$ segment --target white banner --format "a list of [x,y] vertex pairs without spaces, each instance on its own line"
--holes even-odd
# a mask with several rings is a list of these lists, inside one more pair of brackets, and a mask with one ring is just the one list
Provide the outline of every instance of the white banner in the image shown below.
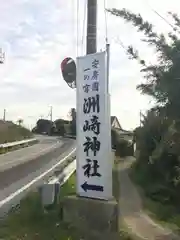
[[107,89],[106,62],[106,52],[102,52],[98,53],[92,54],[77,58],[77,76],[76,80],[77,92],[77,161],[77,194],[81,196],[108,200],[112,198],[112,172],[111,141],[110,110],[109,95]]

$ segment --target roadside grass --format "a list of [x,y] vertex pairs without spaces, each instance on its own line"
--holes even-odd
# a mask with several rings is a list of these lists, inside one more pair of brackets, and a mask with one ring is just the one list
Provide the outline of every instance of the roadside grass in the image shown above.
[[119,205],[120,192],[120,188],[119,175],[118,164],[119,162],[117,157],[115,157],[113,165],[112,174],[113,179],[112,180],[112,185],[113,183],[112,187],[113,195],[118,203]]
[[[113,167],[113,195],[115,198],[117,202],[119,207],[117,208],[120,208],[120,187],[119,170],[119,165],[120,161],[121,161],[119,156],[115,156]],[[124,240],[132,240],[133,238],[131,237],[129,232],[127,228],[123,225],[121,224],[123,223],[119,222],[119,239]]]
[[180,213],[178,209],[176,207],[169,204],[165,204],[160,201],[156,201],[153,199],[151,199],[151,194],[150,194],[154,189],[154,191],[159,188],[155,184],[146,182],[144,176],[142,176],[141,172],[137,171],[135,164],[133,164],[130,171],[129,175],[132,181],[133,181],[137,188],[141,197],[144,210],[153,220],[165,227],[167,227],[177,234],[180,234]]
[[[65,196],[70,195],[74,195],[76,190],[76,177],[74,173],[67,182],[61,187],[60,191],[59,200],[59,204],[52,206],[48,211],[43,209],[41,202],[40,196],[38,191],[32,192],[20,202],[20,207],[10,212],[6,218],[0,222],[0,239],[7,240],[80,240],[81,238],[78,233],[73,227],[69,225],[64,223],[62,219],[62,204]],[[119,193],[120,195],[119,186],[119,181],[117,165],[116,163],[113,170],[113,193],[116,199],[119,201]],[[119,232],[119,239],[126,240],[131,240],[128,234],[125,230],[121,228]]]
[[76,193],[75,192],[75,175],[72,175],[70,179],[65,183],[61,189],[60,194],[60,200],[59,198],[60,203],[56,206],[54,206],[49,210],[45,212],[42,207],[40,197],[38,192],[33,192],[29,194],[26,198],[21,201],[19,209],[15,211],[10,213],[8,217],[0,223],[0,239],[7,240],[52,240],[50,239],[57,240],[79,240],[78,234],[71,227],[66,224],[62,223],[61,212],[61,203],[63,200],[64,196]]
[[[32,138],[33,136],[32,132],[31,132],[27,129],[22,126],[20,126],[11,122],[6,122],[0,121],[0,144],[7,143],[11,142],[24,140],[27,139]],[[26,144],[14,146],[7,148],[0,148],[0,154],[4,154],[8,152],[12,151],[32,145],[38,142],[37,140],[36,142],[30,143],[28,145]]]
[[30,138],[33,134],[27,129],[23,127],[13,123],[5,122],[0,122],[0,144],[8,142],[18,141]]

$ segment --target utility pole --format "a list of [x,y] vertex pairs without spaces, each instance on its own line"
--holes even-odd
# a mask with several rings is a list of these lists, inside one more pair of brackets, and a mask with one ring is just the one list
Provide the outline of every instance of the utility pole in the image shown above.
[[[77,197],[67,197],[65,201],[64,212],[64,219],[68,219],[68,222],[72,223],[71,216],[76,215],[76,222],[72,222],[75,224],[79,231],[83,233],[85,238],[92,239],[96,238],[97,239],[117,239],[119,235],[119,231],[118,227],[113,227],[119,225],[116,217],[117,213],[117,203],[112,196],[112,168],[113,156],[111,150],[111,146],[110,142],[111,138],[110,117],[110,102],[109,91],[105,92],[107,88],[105,84],[108,79],[105,78],[109,76],[109,55],[108,57],[109,50],[109,46],[107,43],[107,52],[97,53],[97,0],[87,0],[87,29],[86,56],[77,59],[77,98],[77,179]],[[89,136],[83,133],[82,128],[84,124],[84,117],[86,116],[86,120],[87,122],[92,121],[90,117],[84,115],[88,112],[82,110],[81,106],[85,106],[86,102],[84,98],[88,98],[90,103],[96,99],[95,94],[91,91],[87,92],[81,90],[84,85],[84,68],[89,62],[93,63],[95,59],[101,65],[96,68],[100,72],[98,80],[101,88],[102,86],[103,91],[96,90],[101,101],[98,105],[101,105],[103,109],[97,117],[97,118],[102,117],[101,126],[98,132],[99,136],[98,144],[102,146],[102,148],[97,150],[100,151],[96,159],[97,166],[94,165],[94,160],[87,159],[87,165],[84,159],[88,154],[83,155],[87,150],[82,146],[91,143],[91,139],[96,139],[96,137]],[[95,173],[91,173],[91,169],[96,168],[94,167],[102,168],[102,179],[101,174]],[[89,173],[86,171],[90,171],[90,176],[99,176],[100,178],[89,179]],[[99,218],[100,224],[98,225],[92,224]],[[94,211],[89,212],[83,210],[89,208]],[[81,219],[84,219],[85,223],[82,227]],[[108,64],[104,61],[107,55]],[[86,136],[87,142],[83,141]],[[104,228],[100,227],[98,226],[103,226]]]
[[[2,51],[2,48],[0,48],[0,64],[4,64],[5,56],[5,52]],[[3,121],[7,120],[6,119],[6,109],[4,109],[3,117]]]
[[6,109],[4,109],[3,116],[3,121],[5,121],[6,117]]
[[51,105],[50,110],[50,119],[52,122],[52,113],[53,107]]
[[5,51],[4,53],[1,47],[0,50],[0,64],[4,64],[5,58]]
[[87,3],[87,33],[86,50],[86,54],[88,54],[95,53],[97,50],[97,0],[88,0]]

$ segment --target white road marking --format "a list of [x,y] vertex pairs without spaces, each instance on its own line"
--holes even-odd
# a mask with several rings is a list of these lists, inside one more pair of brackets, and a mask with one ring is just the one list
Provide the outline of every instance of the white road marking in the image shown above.
[[19,163],[23,161],[24,160],[32,159],[32,157],[37,156],[37,157],[41,156],[44,152],[47,152],[52,149],[56,147],[57,145],[59,148],[59,143],[55,143],[57,144],[54,144],[48,148],[42,149],[41,151],[30,154],[30,156],[28,153],[28,159],[23,156],[23,157],[17,159],[17,161],[15,161],[13,160],[0,163],[0,167],[3,166],[13,163],[17,163],[15,162]]
[[49,169],[43,173],[39,176],[35,178],[30,182],[19,189],[4,199],[0,201],[0,208],[4,205],[11,201],[14,198],[32,186],[32,185],[40,180],[53,170],[59,165],[63,162],[70,156],[71,156],[71,154],[75,152],[76,148],[74,148],[67,156],[62,159],[57,163]]
[[63,178],[62,182],[60,182],[61,185],[65,183],[69,178],[75,170],[76,168],[76,160],[75,160],[72,162],[66,167],[65,168],[61,174],[59,176],[52,179],[48,182],[46,183],[49,184],[54,184],[58,182],[59,182],[59,177],[60,179],[63,174],[64,176],[64,180]]

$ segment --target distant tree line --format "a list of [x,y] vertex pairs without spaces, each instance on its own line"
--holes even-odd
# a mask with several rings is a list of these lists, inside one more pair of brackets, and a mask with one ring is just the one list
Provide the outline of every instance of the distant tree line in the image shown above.
[[55,135],[62,136],[66,135],[67,134],[76,136],[76,112],[75,108],[72,108],[70,112],[71,119],[70,121],[62,119],[56,119],[55,121],[51,121],[47,119],[39,119],[36,124],[37,125],[33,128],[32,132],[39,134]]

